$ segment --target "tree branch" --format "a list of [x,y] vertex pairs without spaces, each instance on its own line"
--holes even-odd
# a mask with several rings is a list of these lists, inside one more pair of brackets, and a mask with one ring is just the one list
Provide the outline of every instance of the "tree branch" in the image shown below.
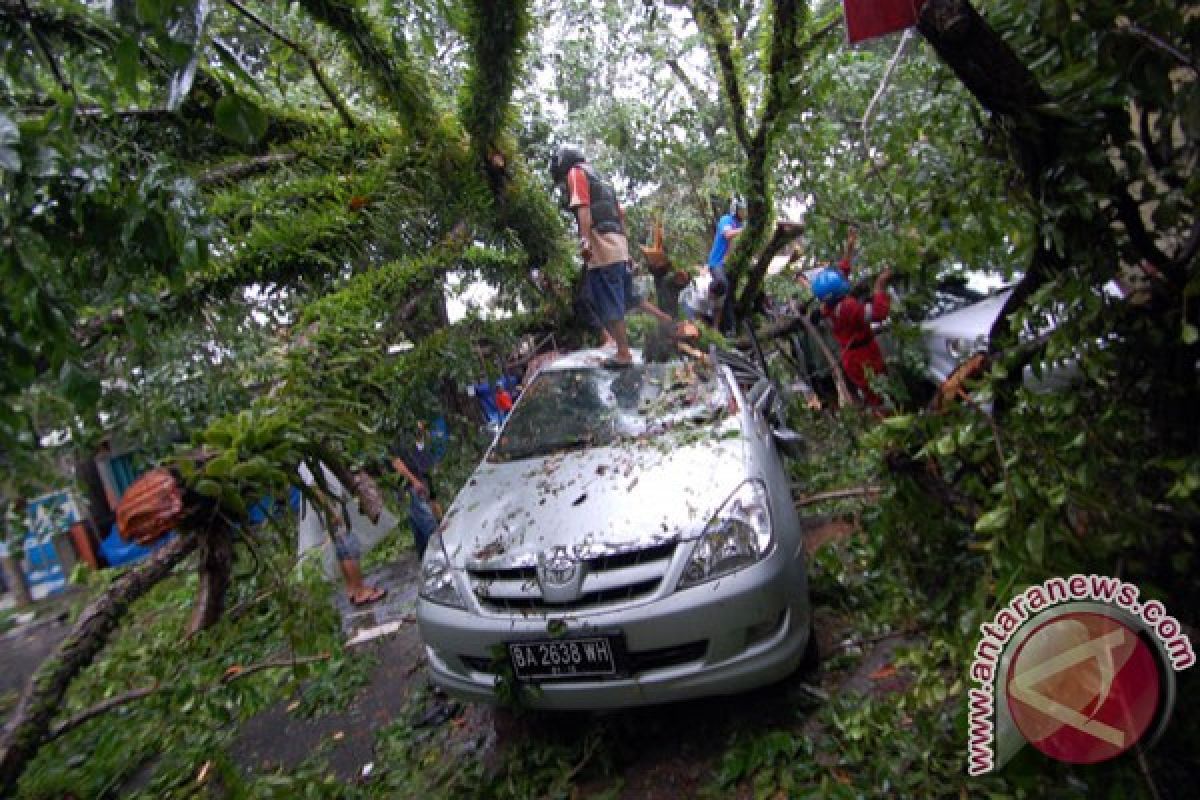
[[1180,275],[1173,267],[1172,260],[1159,248],[1146,228],[1138,204],[1123,186],[1114,192],[1114,204],[1120,219],[1141,257],[1151,262],[1156,266],[1169,271],[1172,282],[1182,286],[1184,276]]
[[858,487],[834,490],[799,497],[795,502],[797,508],[831,500],[865,497],[873,498],[878,496],[884,491],[882,486],[867,485]]
[[1049,97],[1013,51],[966,0],[928,0],[919,12],[918,29],[942,59],[983,106],[993,112],[1011,115],[1034,112],[1034,108],[1049,101]]
[[[373,22],[365,7],[352,0],[298,0],[300,5],[314,19],[338,33],[344,40],[352,56],[385,98],[389,100],[406,126],[418,140],[425,140],[435,128],[433,92],[423,72],[410,62],[405,52],[397,52],[388,44],[384,34]],[[403,38],[393,38],[396,48],[403,47]]]
[[791,79],[799,60],[799,52],[796,46],[796,39],[807,16],[807,7],[796,0],[772,0],[772,29],[765,71],[767,77],[764,102],[756,131],[753,137],[754,154],[747,153],[752,159],[761,149],[764,162],[768,154],[765,150],[768,139],[774,132],[778,121],[789,106],[793,104],[798,93],[792,90]]
[[1188,68],[1195,74],[1199,72],[1196,62],[1185,53],[1161,37],[1133,22],[1125,21],[1117,26],[1118,31],[1126,32],[1148,44],[1155,49],[1171,57],[1181,65]]
[[781,224],[776,226],[775,230],[767,245],[760,253],[757,260],[748,273],[747,280],[743,289],[743,297],[756,298],[760,291],[763,281],[772,261],[779,252],[802,234],[803,230],[798,224]]
[[[51,742],[91,720],[118,708],[159,693],[179,690],[179,686],[155,684],[151,686],[131,690],[107,699],[81,712],[54,726],[47,734],[43,743]],[[242,668],[230,668],[218,682],[208,686],[197,687],[193,691],[197,693],[209,692],[238,680],[268,669],[287,668],[329,660],[331,653],[322,653],[311,656],[277,659],[255,664]]]
[[[59,67],[54,55],[45,39],[37,27],[31,24],[27,32],[45,60],[48,66],[62,90],[75,96],[74,88],[66,80]],[[21,6],[27,20],[32,18],[32,13],[26,0],[19,0]]]
[[157,693],[165,691],[172,687],[156,684],[152,686],[132,690],[107,699],[77,714],[53,727],[45,737],[44,743],[51,742],[88,721],[115,709]]
[[280,153],[272,153],[233,163],[215,167],[200,174],[197,178],[197,183],[202,186],[209,186],[237,181],[270,169],[275,166],[292,162],[299,158],[299,154],[294,152],[284,152]]
[[700,90],[679,64],[676,58],[669,58],[664,62],[685,89],[700,116],[700,123],[710,144],[715,144],[717,137],[717,127],[709,113],[712,104],[707,95]]
[[237,0],[226,0],[236,11],[273,37],[294,51],[307,63],[314,78],[338,113],[347,128],[353,129],[357,127],[355,120],[339,95],[322,72],[316,59],[303,47],[258,16]]
[[733,46],[721,16],[714,6],[699,1],[692,4],[693,17],[708,41],[718,68],[718,78],[725,89],[724,93],[730,107],[731,123],[736,137],[744,151],[750,151],[751,138],[746,117],[746,108],[743,93],[732,50]]
[[839,406],[845,408],[854,404],[854,397],[849,390],[846,384],[841,365],[829,348],[814,325],[808,318],[806,314],[800,314],[799,319],[811,341],[816,345],[829,365],[832,377],[834,381],[839,401]]
[[292,668],[307,664],[330,660],[331,653],[326,652],[310,656],[282,658],[258,663],[231,671],[227,671],[226,675],[221,680],[221,684],[228,684],[264,670],[282,668]]

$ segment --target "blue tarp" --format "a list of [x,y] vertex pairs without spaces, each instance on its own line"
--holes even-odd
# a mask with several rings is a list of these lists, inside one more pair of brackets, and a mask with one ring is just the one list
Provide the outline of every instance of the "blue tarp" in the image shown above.
[[114,522],[107,537],[100,542],[100,551],[105,560],[109,565],[114,567],[135,562],[141,559],[177,535],[172,531],[149,547],[145,547],[133,542],[126,542],[119,535],[117,524]]

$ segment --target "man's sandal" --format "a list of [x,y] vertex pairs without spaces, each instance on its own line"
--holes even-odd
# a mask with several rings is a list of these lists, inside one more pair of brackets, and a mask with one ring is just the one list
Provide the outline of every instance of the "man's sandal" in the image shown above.
[[351,596],[350,601],[353,606],[360,607],[372,604],[381,600],[387,596],[387,589],[376,587],[368,587],[364,596],[355,597]]

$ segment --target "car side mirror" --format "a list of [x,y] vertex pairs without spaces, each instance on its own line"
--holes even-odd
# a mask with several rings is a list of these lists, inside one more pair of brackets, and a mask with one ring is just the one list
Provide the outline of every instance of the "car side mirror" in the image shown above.
[[803,436],[795,431],[781,427],[772,429],[772,437],[778,449],[785,457],[793,459],[803,458],[807,452],[807,445]]

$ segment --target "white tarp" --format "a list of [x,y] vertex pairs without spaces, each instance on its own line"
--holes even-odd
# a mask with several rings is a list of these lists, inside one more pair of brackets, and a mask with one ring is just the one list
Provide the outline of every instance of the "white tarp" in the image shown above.
[[[373,523],[359,511],[357,498],[341,485],[329,469],[323,466],[322,470],[326,483],[337,498],[345,499],[345,506],[349,511],[350,528],[360,541],[364,555],[398,524],[396,518],[385,508],[377,522]],[[341,580],[332,543],[319,514],[307,501],[302,501],[298,529],[298,552],[302,555],[313,549],[319,549],[324,570],[331,580]],[[314,484],[313,474],[302,464],[299,469],[301,479],[309,486]]]

